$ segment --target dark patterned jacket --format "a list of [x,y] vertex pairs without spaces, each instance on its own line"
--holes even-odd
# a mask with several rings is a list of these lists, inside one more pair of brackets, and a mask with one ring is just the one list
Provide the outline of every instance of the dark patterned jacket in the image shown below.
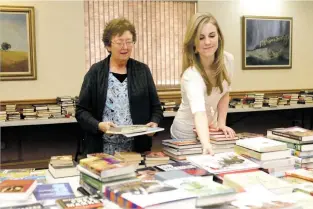
[[[98,125],[102,120],[102,115],[104,110],[107,94],[107,93],[110,57],[109,55],[106,59],[92,65],[90,69],[85,76],[81,89],[77,105],[76,106],[76,118],[84,131],[83,154],[98,152],[103,152],[103,145],[102,132],[98,130]],[[134,124],[145,124],[149,122],[154,122],[159,124],[163,117],[163,113],[154,82],[149,68],[147,65],[133,59],[129,59],[127,63],[127,70],[128,92],[131,117]],[[146,135],[134,137],[134,151],[139,152],[150,151],[152,144],[152,138]]]

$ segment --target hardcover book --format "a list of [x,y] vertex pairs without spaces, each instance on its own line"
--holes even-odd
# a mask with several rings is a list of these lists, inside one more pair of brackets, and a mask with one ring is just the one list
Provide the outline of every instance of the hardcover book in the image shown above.
[[227,152],[229,153],[223,153],[215,154],[214,156],[208,155],[202,155],[187,157],[188,160],[194,164],[206,170],[211,173],[216,174],[226,173],[234,171],[247,170],[257,168],[259,168],[259,165],[232,152]]
[[33,192],[37,185],[37,182],[34,180],[4,180],[4,181],[0,183],[0,200],[27,200],[31,193]]
[[262,137],[256,137],[254,138],[250,138],[238,140],[236,141],[236,145],[238,145],[249,149],[254,150],[258,152],[269,152],[285,150],[287,149],[287,147],[286,143],[281,142],[269,139]]
[[38,185],[34,191],[33,193],[36,199],[36,200],[40,201],[45,200],[49,200],[65,198],[73,198],[74,196],[73,190],[72,189],[69,183],[57,183],[53,184],[48,184]]
[[313,139],[313,131],[299,127],[289,127],[291,128],[286,128],[272,129],[271,131],[273,135],[276,135],[285,137],[302,141],[312,141]]
[[177,163],[172,163],[161,165],[156,166],[159,170],[164,171],[181,170],[193,176],[208,176],[212,175],[207,170],[203,169],[191,164],[192,163],[186,162],[175,162]]
[[61,207],[63,209],[79,209],[98,208],[103,206],[103,204],[101,200],[102,198],[98,195],[92,195],[90,196],[86,196],[71,198],[60,199],[56,201],[57,205]]

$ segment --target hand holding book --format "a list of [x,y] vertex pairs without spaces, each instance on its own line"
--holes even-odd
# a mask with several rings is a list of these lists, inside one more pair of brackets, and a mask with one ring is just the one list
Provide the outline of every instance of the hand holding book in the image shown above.
[[112,127],[116,127],[116,125],[112,122],[100,122],[98,125],[98,129],[104,133],[105,133]]

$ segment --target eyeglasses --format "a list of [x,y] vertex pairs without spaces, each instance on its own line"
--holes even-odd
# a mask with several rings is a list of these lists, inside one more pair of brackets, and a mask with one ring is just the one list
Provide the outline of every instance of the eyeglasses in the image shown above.
[[127,47],[132,47],[134,43],[133,41],[125,41],[127,42],[119,41],[114,41],[116,42],[112,41],[113,44],[115,44],[121,48],[124,46],[125,43]]

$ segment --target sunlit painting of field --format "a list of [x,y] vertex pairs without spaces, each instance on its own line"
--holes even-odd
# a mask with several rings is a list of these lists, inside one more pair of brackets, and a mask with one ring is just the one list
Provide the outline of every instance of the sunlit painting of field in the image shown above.
[[28,60],[28,54],[27,52],[15,51],[0,51],[1,63],[1,67],[0,65],[1,72],[27,72],[29,71]]

